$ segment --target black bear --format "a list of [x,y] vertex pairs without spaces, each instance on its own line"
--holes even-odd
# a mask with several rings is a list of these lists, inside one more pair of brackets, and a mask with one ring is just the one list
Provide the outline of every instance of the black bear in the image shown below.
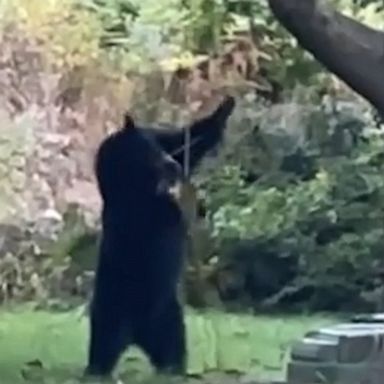
[[[183,264],[184,246],[186,238],[186,229],[181,210],[177,202],[169,191],[169,187],[182,177],[183,155],[184,131],[138,127],[127,115],[123,128],[106,138],[100,146],[96,157],[95,170],[99,191],[103,201],[102,216],[102,235],[90,314],[90,336],[88,362],[85,374],[95,376],[110,376],[121,355],[128,346],[134,344],[143,349],[158,372],[181,374],[185,371],[186,357],[186,348],[183,312],[177,298],[177,286]],[[211,115],[194,123],[189,127],[191,135],[190,163],[192,170],[204,155],[220,141],[228,118],[231,114],[235,104],[233,97],[227,97]]]

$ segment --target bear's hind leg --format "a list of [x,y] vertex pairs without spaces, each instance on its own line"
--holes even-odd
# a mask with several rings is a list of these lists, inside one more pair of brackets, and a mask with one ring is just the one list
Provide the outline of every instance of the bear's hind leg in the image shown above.
[[86,376],[109,377],[116,365],[120,356],[127,347],[131,339],[131,333],[129,324],[126,324],[125,319],[121,316],[113,315],[99,308],[91,312],[90,327],[90,336],[88,356],[88,364],[85,373]]
[[182,309],[176,298],[161,312],[161,314],[150,320],[152,323],[142,327],[142,331],[137,338],[140,346],[148,356],[152,364],[156,369],[158,373],[178,375],[183,375],[186,371],[186,344],[185,327]]

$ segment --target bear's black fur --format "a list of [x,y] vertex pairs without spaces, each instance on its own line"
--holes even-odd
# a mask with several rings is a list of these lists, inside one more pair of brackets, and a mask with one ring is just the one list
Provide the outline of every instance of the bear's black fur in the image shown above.
[[[181,373],[185,372],[186,356],[185,332],[182,309],[177,298],[177,286],[183,264],[184,244],[186,237],[186,229],[180,208],[169,191],[169,186],[180,178],[183,164],[182,147],[184,143],[184,131],[180,131],[139,127],[127,116],[124,127],[104,140],[97,153],[95,169],[98,186],[103,201],[102,218],[102,236],[90,316],[90,338],[87,375],[110,376],[122,352],[133,343],[142,348],[158,372]],[[234,100],[229,96],[210,116],[194,123],[190,128],[192,144],[191,151],[191,168],[195,167],[206,152],[219,142],[228,118],[234,107]],[[174,152],[174,160],[169,156]]]
[[191,146],[190,151],[190,167],[192,172],[203,158],[205,154],[215,147],[221,140],[223,135],[227,120],[234,108],[235,102],[232,97],[226,97],[224,100],[212,114],[195,122],[190,127],[185,127],[181,130],[177,130],[171,126],[162,126],[154,128],[142,127],[139,128],[154,138],[159,145],[181,165],[184,166],[184,153],[183,151],[186,137],[185,130],[189,128]]

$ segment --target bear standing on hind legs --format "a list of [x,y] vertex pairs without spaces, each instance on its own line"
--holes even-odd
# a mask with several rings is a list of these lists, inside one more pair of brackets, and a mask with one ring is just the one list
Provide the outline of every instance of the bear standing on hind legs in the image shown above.
[[[99,191],[103,200],[102,219],[102,235],[90,314],[90,337],[88,363],[85,374],[102,377],[110,376],[121,355],[129,345],[137,345],[144,351],[158,372],[182,374],[186,367],[186,345],[183,312],[177,298],[177,285],[182,271],[185,241],[187,233],[181,210],[174,198],[169,192],[169,188],[182,177],[182,152],[178,151],[184,144],[184,130],[179,131],[138,127],[130,118],[126,117],[124,128],[104,139],[97,153],[95,169]],[[219,143],[228,119],[235,105],[233,98],[227,97],[211,115],[194,123],[189,127],[191,135],[191,168],[195,167],[207,152]],[[173,160],[169,155],[178,152]]]

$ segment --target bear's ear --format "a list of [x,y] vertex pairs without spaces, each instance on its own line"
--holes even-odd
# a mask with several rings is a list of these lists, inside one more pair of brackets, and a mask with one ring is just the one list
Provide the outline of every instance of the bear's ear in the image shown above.
[[131,115],[127,112],[124,114],[123,123],[123,129],[131,129],[135,128],[135,124],[133,119]]

